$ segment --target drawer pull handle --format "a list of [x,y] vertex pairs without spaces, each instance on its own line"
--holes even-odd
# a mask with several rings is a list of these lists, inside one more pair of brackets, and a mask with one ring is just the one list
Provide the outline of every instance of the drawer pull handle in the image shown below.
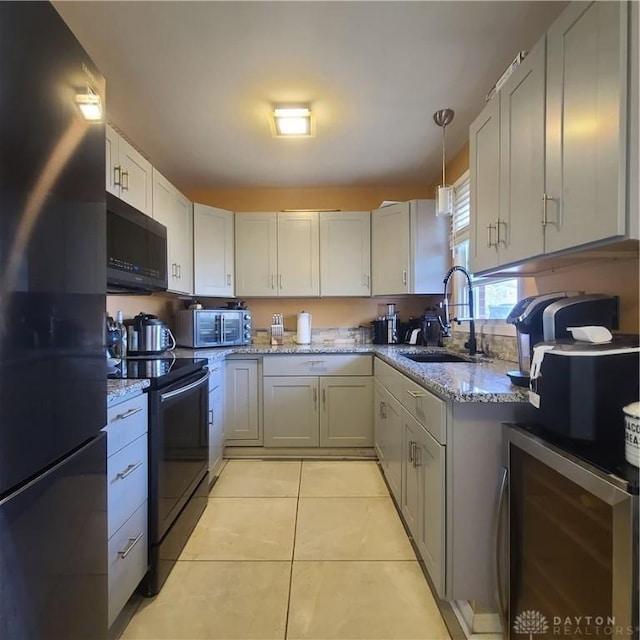
[[426,393],[423,393],[410,390],[407,390],[407,393],[414,398],[421,398],[426,396]]
[[143,537],[143,532],[141,532],[134,538],[130,538],[126,547],[122,551],[118,551],[118,555],[121,559],[125,559],[129,554],[135,546]]
[[110,421],[113,422],[120,420],[123,420],[132,416],[137,413],[142,411],[144,409],[141,407],[135,407],[137,408],[132,408],[123,413],[119,414],[118,414]]
[[123,471],[118,473],[117,476],[118,479],[124,479],[143,464],[143,461],[138,461],[137,463],[128,465],[126,469]]

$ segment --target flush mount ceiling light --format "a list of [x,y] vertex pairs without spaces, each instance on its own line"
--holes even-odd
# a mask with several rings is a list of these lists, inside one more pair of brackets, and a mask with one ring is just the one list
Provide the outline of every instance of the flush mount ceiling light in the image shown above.
[[447,216],[452,215],[453,209],[453,191],[452,187],[446,184],[445,167],[446,162],[445,153],[445,127],[452,122],[454,115],[454,110],[447,108],[436,111],[433,115],[434,121],[436,125],[442,128],[442,184],[437,187],[436,200],[436,216]]
[[308,106],[299,105],[297,106],[275,106],[271,114],[271,125],[273,135],[277,137],[310,137],[314,135],[315,131],[313,114]]
[[95,122],[102,120],[102,109],[101,98],[88,86],[85,93],[80,93],[76,95],[76,102],[85,120]]

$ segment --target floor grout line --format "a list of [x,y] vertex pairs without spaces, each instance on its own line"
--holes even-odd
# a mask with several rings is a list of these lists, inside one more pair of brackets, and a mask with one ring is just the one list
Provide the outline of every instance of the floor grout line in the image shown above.
[[293,571],[297,533],[298,516],[300,500],[300,493],[302,481],[302,472],[303,462],[301,459],[300,464],[300,469],[298,485],[298,492],[296,507],[293,542],[292,546],[291,559],[288,594],[285,621],[285,629],[284,640],[288,638],[289,617],[291,601]]

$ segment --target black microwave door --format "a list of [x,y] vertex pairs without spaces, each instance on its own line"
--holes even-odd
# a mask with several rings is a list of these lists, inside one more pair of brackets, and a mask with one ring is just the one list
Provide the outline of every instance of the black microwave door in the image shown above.
[[109,291],[125,290],[158,291],[167,289],[167,250],[166,227],[111,194],[107,194],[107,280]]

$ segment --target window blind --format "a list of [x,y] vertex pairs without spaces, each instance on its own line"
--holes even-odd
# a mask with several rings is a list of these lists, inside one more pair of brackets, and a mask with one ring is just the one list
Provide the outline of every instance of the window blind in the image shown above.
[[470,235],[470,172],[467,171],[453,184],[453,208],[450,237],[450,246],[453,251],[456,244],[468,239]]

